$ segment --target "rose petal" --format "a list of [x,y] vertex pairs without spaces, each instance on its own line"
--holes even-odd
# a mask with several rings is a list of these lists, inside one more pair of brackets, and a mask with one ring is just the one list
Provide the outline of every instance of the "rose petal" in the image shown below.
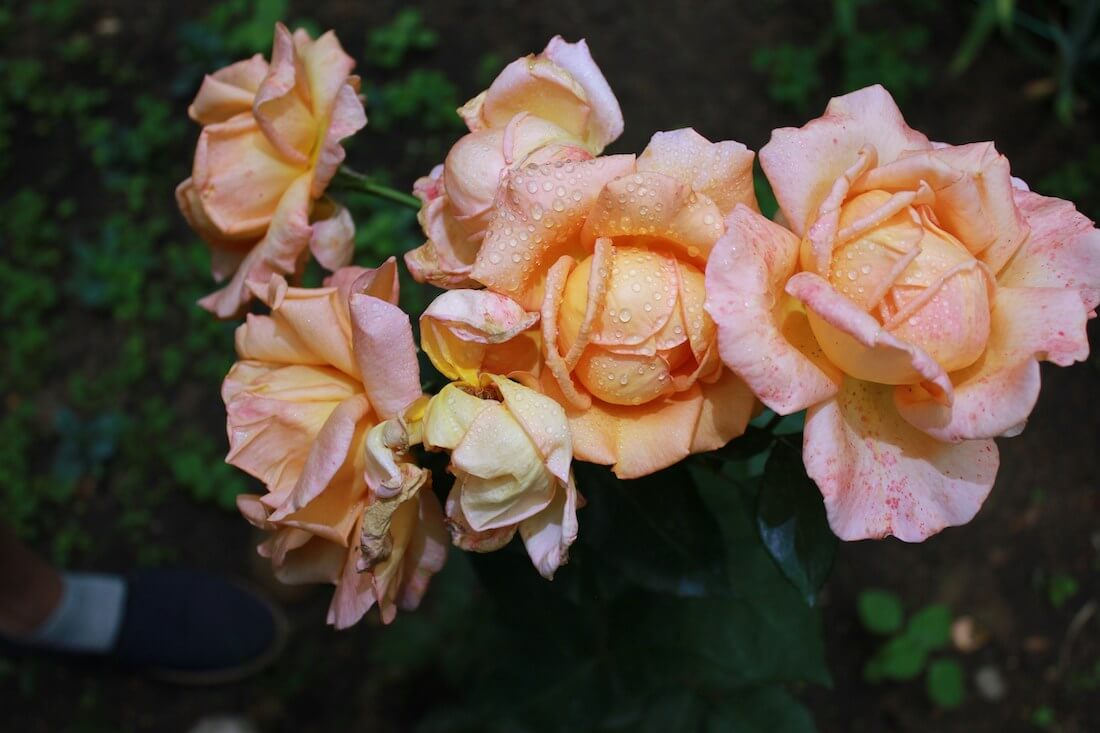
[[441,288],[475,287],[479,284],[469,278],[480,247],[480,241],[472,239],[461,222],[456,217],[446,196],[429,201],[421,210],[418,216],[428,240],[421,246],[407,252],[404,256],[406,264],[414,278],[420,283],[429,283]]
[[843,541],[894,536],[906,542],[920,542],[947,527],[968,523],[977,512],[992,487],[998,464],[997,448],[992,440],[976,440],[953,444],[943,443],[922,433],[900,418],[893,406],[890,387],[848,379],[835,398],[809,409],[805,427],[803,457],[807,472],[822,491],[830,527]]
[[322,266],[331,271],[337,270],[350,264],[354,251],[355,226],[351,216],[347,209],[341,205],[325,199],[315,205],[311,236],[309,246],[314,257]]
[[672,246],[680,256],[702,265],[723,228],[721,212],[707,196],[694,191],[687,183],[661,173],[650,171],[626,175],[609,181],[600,193],[585,222],[580,239],[590,251],[597,238],[634,235],[641,244],[652,238],[666,247]]
[[198,93],[188,109],[189,116],[195,121],[203,125],[223,122],[238,114],[251,111],[255,95],[268,71],[268,65],[261,54],[257,53],[249,59],[237,62],[205,76]]
[[577,241],[577,236],[599,192],[607,182],[633,170],[634,156],[611,156],[573,163],[551,163],[528,167],[509,174],[502,185],[499,202],[476,260],[472,274],[475,279],[493,290],[510,296],[530,311],[539,309],[542,299],[542,289],[547,266],[564,254],[581,254]]
[[568,549],[577,538],[579,527],[576,515],[578,495],[573,477],[571,473],[565,486],[558,487],[553,500],[543,511],[519,524],[519,530],[530,558],[540,574],[548,580],[552,580],[556,570],[568,561]]
[[1000,288],[996,293],[992,310],[992,325],[986,351],[976,364],[951,374],[955,387],[955,402],[949,407],[937,403],[919,388],[899,387],[895,395],[896,406],[903,419],[933,437],[948,442],[1019,434],[1037,399],[1040,386],[1038,359],[1049,360],[1064,366],[1087,358],[1089,349],[1086,330],[1086,315],[1076,292],[1042,288]]
[[245,321],[235,331],[236,352],[240,358],[279,364],[327,365],[325,359],[319,356],[304,342],[299,338],[295,329],[288,325],[285,320],[248,313]]
[[887,191],[916,190],[923,181],[936,193],[933,209],[940,224],[996,273],[1011,257],[1028,236],[1028,225],[1015,203],[1008,160],[997,152],[991,142],[956,146],[949,146],[903,154],[897,160],[869,171],[853,187],[854,192],[882,189]]
[[[399,414],[422,394],[415,343],[409,318],[397,305],[365,292],[358,292],[352,295],[349,302],[355,355],[364,386],[372,404],[381,417],[388,418]],[[356,285],[357,290],[371,291],[362,278]],[[383,267],[394,267],[392,256]],[[364,278],[374,278],[372,273]]]
[[480,123],[471,130],[503,127],[517,114],[525,112],[553,123],[581,139],[585,138],[592,110],[588,104],[585,90],[574,77],[562,67],[542,56],[529,56],[515,60],[506,66],[486,91],[479,108]]
[[446,523],[454,545],[466,551],[477,552],[492,552],[500,549],[510,543],[518,529],[517,525],[512,525],[495,529],[479,532],[471,528],[462,511],[459,496],[460,492],[452,490],[446,499]]
[[362,438],[361,423],[371,410],[371,404],[363,394],[356,394],[340,403],[331,413],[311,443],[309,453],[293,489],[288,497],[269,518],[273,522],[285,519],[291,514],[308,505],[325,490],[349,457],[356,435]]
[[783,284],[794,271],[798,258],[799,242],[791,233],[744,206],[738,206],[726,221],[726,232],[715,245],[706,269],[706,308],[717,326],[719,350],[724,363],[741,377],[763,403],[780,414],[791,414],[836,394],[841,378],[839,372],[824,356],[811,333],[805,316],[783,292]]
[[1072,289],[1080,295],[1086,311],[1094,310],[1100,303],[1100,233],[1089,219],[1077,212],[1072,203],[1016,189],[1015,199],[1031,230],[1029,238],[999,275],[998,282],[1001,286],[1018,287]]
[[530,438],[508,409],[495,402],[478,414],[451,457],[463,512],[471,527],[478,532],[518,523],[540,511],[551,501],[557,482],[544,465],[543,458]]
[[264,238],[248,252],[231,280],[224,287],[201,299],[199,305],[223,319],[236,317],[250,301],[254,291],[249,283],[266,283],[276,276],[287,275],[295,272],[309,243],[313,231],[308,222],[310,203],[308,196],[309,175],[302,175],[284,193]]
[[[453,290],[438,296],[423,313],[420,320],[422,346],[436,368],[450,379],[460,379],[471,385],[478,385],[480,372],[490,350],[511,341],[537,323],[540,314],[526,312],[519,304],[507,297],[486,290]],[[514,368],[531,367],[532,358],[514,364]]]
[[269,491],[281,496],[290,491],[296,483],[306,463],[311,445],[337,406],[354,397],[358,385],[341,373],[330,368],[307,366],[272,367],[255,362],[242,361],[234,365],[223,384],[223,396],[227,410],[227,430],[230,448],[226,461],[263,481]]
[[430,491],[420,491],[418,497],[419,521],[415,532],[408,543],[405,556],[405,566],[400,591],[397,597],[397,606],[404,611],[411,611],[417,608],[427,590],[431,578],[442,569],[445,563],[448,546],[448,534],[444,526],[442,510],[436,496]]
[[195,153],[192,179],[199,196],[204,214],[224,237],[261,236],[277,214],[277,210],[292,184],[307,172],[305,166],[286,160],[264,135],[252,115],[241,114],[223,123],[204,126]]
[[824,115],[799,128],[781,128],[773,131],[770,142],[760,150],[760,161],[788,223],[796,235],[803,236],[812,217],[834,183],[856,159],[861,147],[874,146],[879,163],[889,163],[905,151],[931,148],[931,144],[924,135],[908,127],[890,94],[879,84],[831,100]]
[[[823,278],[808,272],[801,272],[790,278],[786,286],[787,293],[801,301],[807,308],[813,330],[824,352],[835,364],[838,355],[842,353],[846,372],[852,376],[854,369],[866,370],[868,377],[884,383],[904,384],[919,380],[938,389],[938,398],[950,405],[952,390],[951,381],[940,365],[921,349],[894,336],[883,328],[877,320],[839,293]],[[830,341],[823,341],[822,330],[829,334]],[[823,328],[815,325],[815,318],[820,319]]]
[[568,481],[570,463],[572,459],[572,445],[563,408],[554,400],[530,388],[508,379],[495,375],[484,375],[482,383],[493,383],[500,391],[504,404],[537,448],[548,470],[564,484]]
[[350,84],[346,83],[341,86],[329,119],[329,125],[322,142],[320,152],[315,163],[313,193],[314,197],[319,197],[325,190],[345,158],[346,153],[341,143],[366,125],[367,120],[363,104],[354,88]]
[[637,161],[638,172],[653,171],[667,175],[689,184],[694,191],[704,194],[716,204],[723,215],[729,214],[739,203],[757,211],[752,168],[755,154],[740,143],[732,141],[712,143],[691,128],[672,131],[656,133]]
[[334,583],[339,578],[346,550],[345,546],[314,537],[295,529],[283,529],[276,536],[288,536],[292,533],[299,537],[303,534],[308,541],[296,548],[279,551],[277,562],[273,561],[273,571],[276,578],[280,583],[291,585],[321,583]]
[[317,129],[321,121],[315,118],[311,103],[311,91],[309,81],[289,31],[282,23],[276,23],[271,62],[268,73],[257,91],[253,107],[254,118],[268,140],[284,159],[296,165],[307,165]]
[[[289,288],[281,277],[273,277],[266,287],[253,282],[253,292],[267,305],[272,308],[271,319],[276,322],[276,328],[280,333],[291,332],[297,344],[303,344],[316,359],[308,362],[332,365],[352,377],[357,378],[361,375],[352,350],[352,330],[345,298],[336,287],[312,288]],[[247,332],[238,335],[238,347],[248,354],[271,354],[270,345],[261,345],[261,340],[267,333],[252,334]]]
[[733,439],[743,434],[757,404],[756,399],[745,383],[729,370],[723,369],[719,378],[712,383],[698,382],[702,395],[702,407],[696,426],[690,449],[692,454],[707,452],[720,448]]
[[608,83],[593,59],[584,39],[574,43],[565,42],[560,36],[554,36],[542,54],[567,71],[584,90],[591,112],[588,122],[588,141],[597,154],[607,145],[622,134],[624,127],[623,117],[619,104]]
[[[540,384],[545,393],[565,408],[575,459],[605,465],[613,464],[613,470],[619,478],[628,479],[643,476],[674,464],[691,454],[698,433],[700,445],[713,439],[713,432],[708,436],[714,413],[704,413],[704,397],[699,384],[687,390],[637,406],[620,406],[594,400],[588,409],[573,408],[561,394],[560,388],[551,376],[543,374]],[[734,421],[739,419],[740,403],[735,402],[731,410]],[[707,421],[700,429],[700,421]]]
[[454,450],[466,435],[477,416],[494,404],[491,400],[483,400],[463,390],[456,384],[449,384],[430,400],[424,415],[424,446],[429,449]]

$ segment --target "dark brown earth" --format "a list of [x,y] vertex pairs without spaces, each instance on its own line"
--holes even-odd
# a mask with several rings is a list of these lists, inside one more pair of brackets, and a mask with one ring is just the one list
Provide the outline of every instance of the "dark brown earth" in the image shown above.
[[[1082,688],[1082,680],[1100,660],[1100,614],[1087,615],[1100,599],[1100,495],[1097,491],[1100,424],[1099,360],[1064,369],[1043,365],[1044,393],[1024,434],[999,443],[1003,463],[994,492],[975,521],[915,546],[892,540],[842,545],[823,599],[829,660],[836,687],[801,691],[823,732],[1036,731],[1035,711],[1047,705],[1064,733],[1100,730],[1100,692]],[[419,5],[442,40],[427,65],[444,68],[466,96],[478,92],[473,66],[491,48],[503,61],[541,48],[550,36],[585,37],[621,101],[628,127],[612,152],[639,151],[654,131],[691,125],[710,139],[736,139],[758,150],[773,127],[798,124],[821,111],[829,94],[823,88],[805,115],[776,105],[763,91],[765,80],[749,66],[753,49],[783,41],[813,43],[831,15],[830,3],[775,0],[654,4],[561,0],[554,2],[430,2]],[[255,681],[215,689],[180,690],[93,664],[77,665],[38,661],[31,694],[0,691],[2,729],[27,732],[72,730],[185,731],[201,716],[216,713],[244,713],[266,731],[327,731],[331,720],[358,720],[360,731],[401,731],[431,698],[387,688],[384,670],[366,669],[363,657],[375,631],[369,623],[339,634],[322,626],[327,593],[319,591],[288,605],[298,632],[282,663]],[[926,63],[934,81],[903,108],[911,125],[937,139],[956,143],[992,139],[1012,162],[1014,175],[1036,182],[1095,142],[1100,119],[1094,112],[1069,129],[1056,122],[1046,101],[1032,99],[1030,84],[1043,75],[1001,43],[993,43],[965,75],[950,78],[945,68],[963,33],[964,11],[936,13]],[[987,631],[990,639],[975,652],[960,655],[968,672],[968,700],[959,711],[937,714],[928,702],[921,683],[868,685],[859,672],[877,643],[860,628],[854,611],[857,592],[870,586],[890,589],[902,596],[909,611],[940,600]],[[250,572],[253,538],[238,518],[180,500],[160,517],[164,537],[178,538],[180,562],[238,576]],[[159,68],[173,63],[162,42],[183,19],[202,14],[207,3],[102,3],[103,16],[120,17],[135,60]],[[361,50],[367,28],[390,19],[403,3],[325,0],[292,4],[294,15],[306,15],[335,29],[353,52]],[[394,166],[394,179],[407,184],[436,163],[388,140],[372,142],[368,131],[355,151],[361,167]],[[113,550],[110,536],[103,536],[80,565],[125,571],[132,561]],[[979,697],[971,675],[988,665],[1004,676],[1008,694],[996,703]],[[1068,573],[1080,582],[1080,592],[1055,609],[1045,589],[1055,573]],[[867,17],[886,29],[910,22],[914,12],[906,2],[877,8]],[[221,407],[217,394],[197,396],[197,413],[216,426]],[[837,74],[826,71],[826,90],[840,83]],[[181,179],[189,161],[179,161]]]

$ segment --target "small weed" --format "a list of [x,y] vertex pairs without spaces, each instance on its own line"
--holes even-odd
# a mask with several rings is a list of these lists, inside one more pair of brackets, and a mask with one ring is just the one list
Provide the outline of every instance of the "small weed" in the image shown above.
[[931,659],[932,655],[944,649],[949,644],[952,618],[950,610],[942,604],[933,604],[918,610],[905,622],[903,605],[898,597],[889,591],[870,589],[860,592],[857,601],[857,610],[861,623],[869,632],[887,638],[864,667],[863,674],[867,682],[875,683],[891,680],[900,682],[914,680],[924,673],[926,694],[933,704],[944,709],[952,709],[961,705],[965,697],[965,673],[957,660],[945,657]]

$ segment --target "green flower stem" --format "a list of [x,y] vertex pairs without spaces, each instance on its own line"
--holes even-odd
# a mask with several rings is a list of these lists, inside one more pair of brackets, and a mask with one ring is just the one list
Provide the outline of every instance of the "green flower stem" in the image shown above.
[[356,190],[374,196],[417,210],[421,208],[421,201],[414,196],[389,187],[374,180],[368,176],[353,170],[345,166],[341,166],[337,171],[336,182],[341,188]]

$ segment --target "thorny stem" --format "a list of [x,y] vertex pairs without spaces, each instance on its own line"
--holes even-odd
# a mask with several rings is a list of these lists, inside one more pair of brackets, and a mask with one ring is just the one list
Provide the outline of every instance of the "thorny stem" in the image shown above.
[[338,170],[336,178],[339,185],[345,188],[355,190],[393,202],[415,210],[419,210],[422,202],[414,196],[394,189],[373,180],[368,176],[342,165]]

